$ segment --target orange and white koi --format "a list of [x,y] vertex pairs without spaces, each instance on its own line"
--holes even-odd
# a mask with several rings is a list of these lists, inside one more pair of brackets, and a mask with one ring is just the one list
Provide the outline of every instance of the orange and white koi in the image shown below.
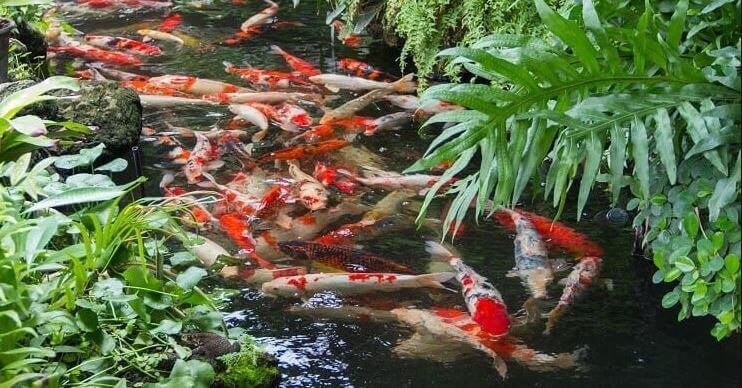
[[318,181],[313,177],[303,172],[295,161],[292,160],[288,162],[289,164],[289,174],[295,179],[298,191],[298,200],[308,209],[313,211],[325,208],[328,200],[328,194],[326,188]]
[[252,16],[245,21],[241,25],[240,30],[244,32],[248,30],[250,27],[257,26],[270,23],[274,15],[278,12],[279,6],[274,2],[270,0],[264,0],[269,6],[258,13]]
[[159,95],[181,97],[187,98],[192,96],[188,94],[175,89],[166,87],[161,87],[153,84],[146,81],[121,81],[120,84],[123,87],[134,89],[138,94],[147,95]]
[[298,74],[271,70],[256,69],[251,67],[243,68],[238,68],[227,61],[223,62],[227,73],[239,75],[242,79],[256,85],[272,88],[288,88],[296,86],[306,86],[310,84]]
[[390,79],[395,78],[390,75],[376,69],[372,66],[364,62],[348,58],[342,58],[337,61],[337,65],[338,69],[351,73],[358,77],[366,78],[371,80],[384,79]]
[[598,276],[601,268],[601,258],[592,256],[582,257],[574,267],[570,274],[566,277],[563,292],[557,305],[547,315],[547,321],[544,333],[546,335],[550,334],[558,318],[565,313],[568,308],[574,303],[575,299],[582,295]]
[[147,40],[161,40],[168,41],[176,43],[180,45],[184,45],[185,41],[181,38],[170,33],[162,31],[149,29],[139,29],[136,34],[142,35]]
[[268,127],[268,119],[264,113],[252,106],[245,104],[231,104],[228,109],[233,113],[239,117],[244,119],[254,124],[262,130],[266,130]]
[[434,288],[445,288],[441,283],[449,280],[454,277],[454,273],[438,273],[418,275],[409,275],[389,273],[334,273],[330,274],[311,274],[280,278],[263,284],[261,289],[264,293],[277,296],[287,297],[306,296],[321,292],[330,291],[347,295],[356,295],[379,291],[384,292],[390,292],[402,289],[427,287]]
[[289,66],[295,71],[301,74],[306,77],[316,76],[321,74],[320,70],[310,63],[291,54],[286,51],[275,45],[270,46],[271,51],[282,56]]
[[216,103],[208,100],[174,96],[166,95],[146,95],[142,94],[138,96],[143,107],[171,107],[176,106],[199,105],[216,105]]
[[90,67],[98,71],[107,77],[122,81],[147,81],[150,77],[145,75],[137,74],[123,71],[116,69],[112,69],[103,67],[95,64],[91,64]]
[[142,61],[138,58],[129,54],[101,49],[91,45],[78,43],[73,45],[63,46],[51,46],[47,49],[52,52],[59,52],[82,58],[89,60],[118,65],[127,66],[138,66],[142,64]]
[[477,322],[484,331],[495,336],[507,335],[510,328],[510,320],[505,303],[499,291],[488,281],[463,262],[462,258],[435,241],[426,241],[426,250],[434,260],[444,261],[449,263],[456,271],[456,277],[462,286],[462,293],[468,309],[473,321]]
[[83,38],[91,45],[108,49],[116,49],[135,54],[153,56],[161,55],[161,50],[159,47],[147,44],[143,42],[125,38],[108,36],[94,35],[87,34]]
[[231,84],[219,81],[180,75],[162,75],[164,76],[152,77],[147,81],[158,86],[170,88],[200,96],[222,93],[248,92],[251,90]]

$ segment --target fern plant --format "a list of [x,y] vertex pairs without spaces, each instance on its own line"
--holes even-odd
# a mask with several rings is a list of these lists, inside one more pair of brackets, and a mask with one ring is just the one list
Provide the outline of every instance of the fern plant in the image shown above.
[[[447,101],[467,108],[435,115],[425,124],[452,123],[432,143],[424,156],[406,171],[426,170],[445,161],[456,161],[444,174],[447,179],[463,172],[477,154],[481,157],[478,171],[459,180],[446,191],[456,196],[443,226],[446,231],[453,222],[456,227],[471,209],[481,217],[489,200],[505,205],[515,205],[530,182],[536,180],[541,165],[548,162],[544,192],[561,214],[569,189],[577,189],[578,220],[596,182],[606,183],[615,204],[622,189],[628,187],[633,197],[627,207],[638,210],[634,224],[650,227],[644,243],[651,244],[657,269],[655,282],[680,282],[663,300],[663,307],[682,305],[678,318],[710,314],[719,319],[711,334],[720,339],[740,328],[739,282],[740,230],[739,226],[740,156],[740,57],[739,4],[725,1],[699,6],[686,0],[677,1],[668,19],[647,2],[643,7],[630,2],[619,5],[585,0],[566,18],[553,11],[543,0],[534,0],[540,17],[555,39],[549,41],[522,35],[487,36],[469,47],[456,47],[439,52],[489,84],[444,84],[429,88],[421,98]],[[446,179],[428,193],[419,220],[423,219],[427,208]]]

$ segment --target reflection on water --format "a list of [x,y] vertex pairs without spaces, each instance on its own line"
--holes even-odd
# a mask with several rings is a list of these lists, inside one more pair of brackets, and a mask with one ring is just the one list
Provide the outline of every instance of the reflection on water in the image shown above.
[[[677,324],[674,312],[658,307],[666,287],[651,285],[652,262],[631,257],[633,235],[620,213],[613,212],[605,222],[609,207],[597,197],[579,224],[574,222],[574,208],[565,212],[566,221],[602,245],[607,253],[603,263],[603,277],[612,281],[612,289],[596,286],[561,319],[551,336],[542,336],[542,326],[516,328],[513,332],[532,348],[548,353],[571,352],[585,347],[584,370],[537,373],[511,362],[507,386],[736,386],[739,382],[739,336],[718,345],[707,333],[711,326],[705,318]],[[303,302],[265,297],[255,290],[244,289],[223,310],[228,324],[245,328],[279,361],[283,386],[502,386],[489,358],[480,352],[469,352],[450,362],[401,358],[392,353],[392,347],[414,335],[411,329],[392,323],[324,319],[287,314],[284,309]],[[234,47],[222,44],[225,37],[235,33],[243,20],[265,7],[260,1],[237,6],[226,3],[203,4],[201,9],[182,4],[176,9],[185,17],[181,32],[200,41],[200,46],[179,48],[164,43],[165,55],[147,60],[140,72],[152,75],[184,74],[242,84],[240,79],[224,72],[222,61],[268,69],[288,70],[281,57],[270,53],[269,44],[276,44],[316,64],[325,72],[332,72],[336,56],[361,59],[389,73],[398,74],[395,52],[366,36],[362,47],[355,49],[330,42],[329,28],[324,25],[324,3],[304,2],[295,10],[285,1],[278,15],[281,20],[300,21],[305,26],[276,29]],[[518,279],[504,276],[513,265],[513,236],[490,219],[476,224],[468,219],[468,231],[454,242],[468,264],[495,284],[514,313],[527,297]],[[410,228],[362,242],[365,249],[378,255],[400,260],[422,271],[430,263],[424,250],[424,240],[437,237],[424,228],[416,231],[409,216]],[[382,157],[389,170],[400,171],[421,155],[427,145],[413,128],[359,139],[362,144]],[[162,21],[163,13],[123,11],[69,17],[77,29],[87,32],[133,37],[138,28],[151,28]],[[145,124],[164,130],[164,123],[202,130],[225,124],[230,117],[225,107],[197,107],[145,112]],[[427,307],[433,305],[464,306],[459,294],[446,291],[426,292],[416,290],[382,295],[375,304],[404,302],[405,306]],[[160,194],[157,185],[165,168],[175,168],[162,157],[166,149],[145,143],[149,193]],[[240,168],[234,159],[215,175],[222,183]],[[339,299],[324,294],[310,301],[325,306],[338,306]],[[553,215],[553,210],[537,201],[524,205],[542,215]],[[365,112],[377,117],[390,107],[380,104]],[[364,196],[361,200],[371,205],[384,195],[379,192]],[[561,287],[555,283],[548,289],[553,300],[561,293]],[[208,235],[233,251],[235,247],[218,235]],[[413,216],[416,201],[412,201],[407,212]]]

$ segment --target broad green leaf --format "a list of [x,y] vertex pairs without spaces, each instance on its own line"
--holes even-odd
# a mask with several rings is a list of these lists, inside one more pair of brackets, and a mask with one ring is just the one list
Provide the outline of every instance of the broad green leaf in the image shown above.
[[684,272],[689,272],[695,269],[695,265],[693,261],[689,258],[687,256],[684,256],[677,258],[673,264],[673,265],[679,269]]
[[95,171],[103,171],[120,172],[126,169],[128,164],[126,160],[121,158],[117,158],[101,166],[96,168]]
[[631,126],[631,142],[633,147],[632,151],[632,155],[635,165],[635,172],[641,189],[642,195],[644,199],[649,199],[649,162],[648,141],[646,129],[642,120],[638,118],[635,118]]
[[168,335],[172,335],[179,334],[182,329],[182,322],[178,321],[174,321],[167,319],[163,319],[158,326],[149,331],[153,334],[157,334],[160,333]]
[[667,173],[670,184],[674,185],[677,180],[677,164],[675,154],[673,135],[673,130],[669,115],[665,108],[662,108],[657,111],[655,118],[655,122],[657,127],[654,133],[655,142],[660,158]]
[[35,204],[25,211],[24,213],[47,209],[55,207],[94,202],[105,201],[120,197],[125,191],[118,187],[97,187],[95,188],[77,188],[68,190],[60,194],[49,197]]
[[603,154],[603,146],[601,137],[595,133],[591,133],[589,138],[584,142],[586,157],[585,164],[579,190],[577,210],[577,220],[579,221],[598,173]]
[[548,26],[550,31],[560,38],[575,54],[585,67],[588,73],[597,74],[600,72],[600,65],[597,59],[599,55],[581,28],[575,22],[565,19],[557,13],[552,10],[543,0],[535,0],[536,8],[543,22]]
[[515,84],[525,87],[531,90],[535,90],[539,89],[539,85],[532,75],[525,69],[506,60],[496,57],[484,50],[461,47],[456,47],[442,50],[437,56],[462,56],[478,63],[485,71],[502,75]]
[[704,137],[691,148],[685,155],[684,159],[688,159],[698,154],[703,153],[721,146],[739,143],[739,127],[732,125],[730,125],[720,130],[713,132]]
[[612,197],[612,203],[616,204],[620,195],[621,188],[624,186],[623,180],[624,164],[626,160],[626,150],[627,142],[625,132],[617,123],[611,129],[611,144],[609,148],[609,173]]
[[176,279],[177,284],[183,289],[188,291],[195,287],[202,278],[208,274],[204,269],[197,267],[189,267],[187,270],[179,274]]
[[715,222],[717,220],[722,209],[734,201],[738,197],[737,193],[739,190],[740,174],[742,169],[741,164],[742,153],[738,153],[737,161],[731,175],[727,178],[720,179],[716,184],[714,191],[708,203],[709,213],[709,218],[711,222]]
[[680,0],[675,5],[675,11],[672,15],[667,34],[667,43],[669,47],[677,52],[680,46],[682,34],[684,30],[686,15],[688,10],[689,0]]
[[54,215],[55,216],[45,217],[38,220],[34,228],[30,230],[26,238],[25,249],[25,259],[27,267],[30,269],[33,263],[34,258],[42,251],[51,240],[53,236],[57,233],[58,229],[64,218],[62,216]]
[[670,292],[669,292],[663,296],[661,303],[663,308],[670,308],[674,306],[679,300],[679,293],[677,288]]
[[38,117],[30,115],[26,115],[9,120],[14,129],[26,135],[31,137],[35,137],[48,134],[45,126],[43,121]]
[[58,76],[52,76],[39,83],[27,88],[15,92],[4,98],[0,104],[0,116],[9,119],[13,117],[16,113],[28,105],[41,100],[41,96],[49,91],[57,89],[66,89],[75,91],[80,90],[76,80],[70,77]]
[[593,35],[600,48],[601,53],[604,55],[605,59],[613,72],[617,72],[621,66],[618,52],[615,45],[606,34],[595,8],[593,0],[583,0],[582,3],[583,7],[582,12],[583,21],[586,27]]
[[97,174],[93,174],[81,173],[70,176],[66,179],[66,183],[70,189],[79,188],[104,187],[114,187],[116,186],[109,176],[105,175]]

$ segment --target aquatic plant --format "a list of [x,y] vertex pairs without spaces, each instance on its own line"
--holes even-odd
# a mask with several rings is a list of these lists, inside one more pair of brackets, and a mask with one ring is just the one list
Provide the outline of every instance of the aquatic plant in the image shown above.
[[[20,383],[73,384],[115,384],[123,379],[159,381],[175,362],[171,376],[177,372],[178,361],[190,357],[190,349],[177,343],[177,335],[186,330],[224,331],[223,321],[210,299],[196,286],[207,271],[191,266],[176,275],[163,265],[164,259],[172,255],[165,246],[165,239],[188,240],[173,215],[180,207],[164,200],[142,199],[121,206],[120,202],[142,179],[123,186],[115,185],[105,171],[118,171],[127,165],[120,158],[95,169],[90,166],[102,152],[102,147],[84,150],[78,155],[47,158],[31,166],[31,154],[23,154],[17,161],[0,163],[0,334],[0,380],[10,386]],[[73,174],[64,179],[48,169],[53,165],[62,168],[91,168],[91,173]]]
[[[71,132],[88,133],[89,129],[82,125],[69,122],[56,122],[42,119],[33,115],[24,115],[16,117],[24,108],[32,104],[58,98],[47,94],[51,90],[63,89],[75,91],[79,89],[77,82],[72,78],[58,76],[49,78],[37,84],[17,91],[9,95],[0,102],[0,162],[6,162],[14,160],[21,155],[39,148],[55,146],[56,142],[55,138],[66,137]],[[62,129],[50,133],[47,127],[61,127]]]
[[[739,2],[718,1],[703,5],[683,0],[656,9],[651,3],[584,1],[565,18],[540,0],[534,2],[545,27],[560,40],[548,42],[531,35],[490,35],[469,46],[444,50],[437,55],[448,57],[488,84],[474,83],[437,85],[429,88],[421,98],[445,100],[468,109],[437,114],[424,125],[444,122],[456,124],[439,134],[423,157],[407,170],[422,171],[445,161],[455,161],[439,182],[458,174],[480,155],[479,170],[457,181],[445,192],[456,195],[442,230],[459,225],[472,206],[477,217],[484,214],[489,200],[506,205],[516,205],[531,181],[550,198],[561,214],[571,188],[577,192],[578,220],[593,188],[603,183],[617,204],[624,187],[629,189],[628,209],[637,211],[633,226],[649,229],[643,241],[652,251],[657,270],[652,281],[678,284],[661,301],[666,309],[680,304],[678,321],[693,316],[712,315],[718,320],[710,333],[719,340],[740,329],[740,164],[740,55]],[[419,220],[423,220],[427,207],[443,184],[438,184],[428,193]],[[538,174],[545,161],[547,166],[544,179]]]
[[[404,70],[407,59],[411,59],[424,86],[426,78],[438,70],[443,70],[445,62],[435,55],[441,48],[453,45],[468,45],[489,34],[498,33],[532,33],[539,34],[545,31],[541,24],[533,4],[528,1],[476,0],[453,1],[443,0],[393,0],[385,2],[372,2],[356,0],[342,0],[330,3],[334,10],[330,15],[340,16],[347,25],[339,34],[359,33],[374,20],[381,22],[386,40],[390,42],[402,41],[402,51],[399,60],[400,65]],[[549,0],[550,6],[559,7],[565,2],[561,0]],[[457,67],[449,67],[445,69],[448,75],[456,75]]]
[[269,387],[274,385],[279,375],[277,367],[265,361],[266,355],[262,349],[248,336],[243,336],[240,341],[240,351],[227,354],[218,358],[225,366],[225,370],[217,375],[215,382],[217,385],[229,388],[234,387]]

